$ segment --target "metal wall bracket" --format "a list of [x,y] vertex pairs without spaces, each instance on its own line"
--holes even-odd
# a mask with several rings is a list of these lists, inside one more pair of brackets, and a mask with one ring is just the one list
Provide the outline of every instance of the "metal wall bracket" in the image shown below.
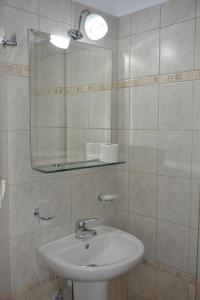
[[6,39],[5,37],[0,40],[0,45],[4,46],[2,47],[5,48],[9,46],[14,47],[18,45],[17,39],[16,38],[16,34],[15,34],[13,35],[12,35],[10,39]]
[[43,221],[47,221],[51,220],[55,218],[55,216],[48,217],[44,217],[40,216],[40,212],[39,208],[35,208],[37,209],[34,209],[33,215]]

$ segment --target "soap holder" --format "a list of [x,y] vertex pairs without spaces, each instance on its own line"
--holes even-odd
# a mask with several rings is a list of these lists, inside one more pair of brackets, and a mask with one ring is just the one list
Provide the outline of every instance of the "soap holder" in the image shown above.
[[45,221],[49,221],[55,218],[55,216],[47,216],[49,217],[45,216],[42,216],[40,212],[40,208],[35,208],[33,214],[35,217],[39,218],[39,220]]

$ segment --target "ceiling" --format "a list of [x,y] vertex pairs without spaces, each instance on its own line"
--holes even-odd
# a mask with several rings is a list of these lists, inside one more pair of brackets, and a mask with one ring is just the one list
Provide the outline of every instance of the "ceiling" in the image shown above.
[[129,14],[136,11],[167,1],[168,0],[75,0],[78,2],[87,6],[97,9],[114,16],[118,17]]

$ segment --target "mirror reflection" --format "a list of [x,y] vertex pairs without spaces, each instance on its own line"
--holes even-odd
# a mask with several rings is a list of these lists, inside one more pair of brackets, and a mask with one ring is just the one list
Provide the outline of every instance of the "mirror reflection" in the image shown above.
[[78,41],[70,41],[70,46],[66,49],[62,49],[56,46],[52,41],[52,37],[48,34],[40,32],[31,32],[30,37],[30,52],[31,74],[30,80],[31,96],[31,144],[32,166],[45,166],[57,164],[98,160],[98,151],[99,143],[111,143],[111,115],[112,93],[112,51],[108,49],[86,44]]

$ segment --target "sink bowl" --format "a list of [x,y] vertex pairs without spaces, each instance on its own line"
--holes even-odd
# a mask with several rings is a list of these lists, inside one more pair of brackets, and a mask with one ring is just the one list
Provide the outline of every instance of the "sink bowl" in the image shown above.
[[88,282],[93,282],[106,281],[118,276],[126,272],[140,262],[143,256],[144,250],[143,243],[138,239],[132,235],[123,231],[107,226],[100,226],[95,228],[97,231],[97,236],[87,239],[82,240],[76,239],[74,234],[62,238],[49,243],[38,248],[38,255],[39,261],[46,269],[63,278],[75,281]]

